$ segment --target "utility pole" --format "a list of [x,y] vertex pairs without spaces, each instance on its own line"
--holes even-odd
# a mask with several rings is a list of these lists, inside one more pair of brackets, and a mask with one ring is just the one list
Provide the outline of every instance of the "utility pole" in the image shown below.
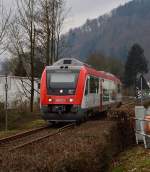
[[8,80],[7,75],[6,73],[5,80],[5,131],[9,130],[8,129]]

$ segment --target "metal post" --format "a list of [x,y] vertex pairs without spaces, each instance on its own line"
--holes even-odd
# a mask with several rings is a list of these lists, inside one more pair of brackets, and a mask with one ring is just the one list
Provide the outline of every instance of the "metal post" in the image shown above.
[[8,105],[7,107],[8,103],[8,83],[7,76],[6,74],[5,81],[5,129],[7,132],[8,128]]
[[141,80],[141,105],[143,105],[143,83],[142,74],[140,78]]

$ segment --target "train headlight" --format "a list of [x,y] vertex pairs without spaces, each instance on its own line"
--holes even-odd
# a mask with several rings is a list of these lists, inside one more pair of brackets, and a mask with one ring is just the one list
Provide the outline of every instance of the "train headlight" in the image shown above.
[[53,101],[52,98],[49,98],[48,101],[51,102]]
[[69,101],[71,103],[75,100],[72,98],[70,98]]

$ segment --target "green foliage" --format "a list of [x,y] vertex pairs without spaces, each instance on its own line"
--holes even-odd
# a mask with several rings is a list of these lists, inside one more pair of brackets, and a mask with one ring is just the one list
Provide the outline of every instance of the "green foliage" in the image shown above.
[[148,150],[146,149],[143,148],[145,147],[137,146],[139,147],[134,147],[127,150],[121,153],[117,158],[118,162],[117,160],[116,168],[115,166],[112,170],[112,172],[125,172],[129,171],[142,172],[148,172],[150,168],[150,155]]
[[147,73],[148,71],[148,63],[144,55],[144,51],[141,47],[140,45],[136,44],[134,44],[131,48],[128,54],[127,60],[125,65],[124,82],[126,87],[129,87],[135,85],[136,79],[137,74],[140,73]]
[[118,59],[104,56],[105,55],[98,54],[94,54],[92,55],[87,59],[87,63],[93,67],[97,70],[101,70],[104,71],[109,72],[119,77],[120,78],[122,78],[124,70],[124,65],[122,61]]

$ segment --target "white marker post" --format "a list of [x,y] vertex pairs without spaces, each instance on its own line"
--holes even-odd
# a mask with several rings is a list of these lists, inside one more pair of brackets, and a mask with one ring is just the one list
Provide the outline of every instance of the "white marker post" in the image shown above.
[[8,84],[7,75],[6,73],[5,82],[5,131],[9,130],[8,129],[8,106],[7,108],[8,100]]
[[142,73],[140,77],[141,83],[141,107],[143,104],[143,84]]

